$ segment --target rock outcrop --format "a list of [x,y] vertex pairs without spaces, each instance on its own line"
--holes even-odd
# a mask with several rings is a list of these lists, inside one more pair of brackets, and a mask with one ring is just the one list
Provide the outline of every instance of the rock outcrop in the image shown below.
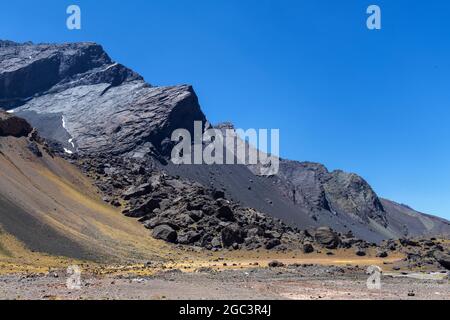
[[450,254],[447,254],[436,250],[433,255],[436,260],[440,265],[448,270],[450,270]]
[[328,249],[335,249],[340,245],[340,241],[341,241],[338,235],[331,228],[327,227],[321,227],[314,231],[314,237],[316,241]]
[[32,132],[32,128],[26,120],[19,118],[0,110],[0,136],[26,137]]
[[197,97],[191,86],[153,87],[145,82],[138,74],[112,60],[98,44],[84,43],[56,45],[41,44],[37,45],[3,42],[0,46],[0,105],[7,109],[14,108],[17,115],[25,117],[46,138],[58,141],[69,151],[92,152],[107,151],[117,155],[140,157],[151,154],[167,154],[170,150],[170,135],[176,129],[183,128],[193,131],[194,120],[205,122],[205,117],[200,108]]
[[366,181],[356,174],[343,172],[339,170],[330,172],[321,164],[306,162],[299,162],[282,159],[280,165],[280,170],[278,174],[271,178],[284,197],[297,206],[309,212],[310,216],[321,225],[328,225],[342,232],[352,231],[356,237],[375,242],[379,242],[384,239],[397,239],[405,236],[414,237],[422,235],[449,234],[450,230],[450,223],[443,219],[420,213],[408,207],[380,198]]
[[277,183],[279,187],[287,197],[291,199],[297,205],[308,208],[311,213],[319,215],[323,211],[329,211],[336,215],[345,214],[363,222],[368,223],[372,220],[377,222],[385,227],[387,226],[386,213],[378,197],[367,182],[363,179],[355,174],[351,174],[340,171],[329,172],[323,165],[314,163],[282,160],[280,167],[280,171],[277,176],[278,180]]

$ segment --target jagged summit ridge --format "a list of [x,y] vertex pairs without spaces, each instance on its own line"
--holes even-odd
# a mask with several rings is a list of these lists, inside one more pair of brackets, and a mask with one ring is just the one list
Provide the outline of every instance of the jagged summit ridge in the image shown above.
[[193,120],[206,121],[199,107],[197,97],[192,87],[186,85],[171,87],[153,87],[135,72],[112,60],[100,45],[93,43],[55,44],[20,44],[3,41],[0,50],[0,105],[5,109],[13,109],[17,115],[25,117],[34,126],[38,128],[45,138],[56,140],[64,145],[69,151],[102,151],[109,150],[117,154],[127,153],[131,156],[141,157],[145,154],[166,152],[169,133],[177,128],[193,129]]
[[100,45],[93,43],[82,43],[55,45],[49,44],[33,45],[29,43],[23,44],[13,43],[5,46],[8,42],[3,42],[0,52],[0,106],[11,109],[21,106],[34,97],[50,92],[61,92],[70,87],[103,83],[109,83],[112,87],[128,81],[143,80],[139,75],[120,64],[113,62]]

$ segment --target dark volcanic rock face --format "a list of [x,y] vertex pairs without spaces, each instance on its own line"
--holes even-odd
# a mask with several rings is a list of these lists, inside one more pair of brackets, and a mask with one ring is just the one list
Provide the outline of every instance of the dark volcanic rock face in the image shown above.
[[[119,155],[138,157],[151,154],[165,154],[168,149],[164,142],[174,129],[183,128],[193,131],[194,120],[205,122],[205,118],[199,106],[197,97],[191,86],[161,87],[151,87],[139,75],[119,64],[113,62],[99,45],[89,43],[58,45],[38,45],[7,43],[3,42],[0,47],[0,106],[7,108],[14,108],[17,115],[27,117],[45,138],[56,140],[72,151],[93,152],[106,151]],[[62,126],[68,134],[53,134],[61,131]]]
[[322,165],[316,163],[281,160],[279,173],[272,178],[273,182],[283,194],[285,198],[306,211],[321,225],[328,225],[341,232],[345,233],[351,231],[359,238],[374,242],[378,242],[384,239],[396,239],[406,236],[412,236],[442,234],[449,234],[450,230],[449,222],[439,218],[423,214],[401,205],[386,200],[380,199],[367,182],[358,175],[344,172],[339,170],[330,172]]
[[319,164],[306,162],[302,163],[293,161],[282,160],[278,177],[278,185],[283,190],[285,195],[291,199],[296,204],[303,207],[307,207],[312,213],[316,212],[319,213],[324,210],[329,211],[335,214],[343,214],[352,215],[354,219],[359,219],[367,223],[372,219],[386,226],[386,213],[379,199],[368,183],[358,176],[354,174],[349,174],[342,171],[335,171],[330,173],[324,166]]
[[284,188],[285,195],[292,200],[292,202],[300,206],[310,208],[311,212],[323,210],[323,209],[330,210],[330,208],[323,184],[323,182],[327,179],[328,173],[325,167],[319,164],[307,163],[300,163],[285,161],[287,162],[282,162],[278,176],[287,182]]
[[329,206],[337,212],[344,212],[360,219],[364,222],[368,223],[372,220],[375,221],[384,227],[387,227],[386,213],[378,197],[367,182],[356,174],[351,174],[340,171],[333,171],[327,179],[324,186],[326,196],[329,202]]
[[105,65],[111,64],[111,60],[99,45],[87,43],[75,44],[70,44],[58,46],[45,44],[41,45],[22,44],[1,41],[0,46],[0,105],[10,108],[17,107],[35,95],[40,95],[62,81],[66,80],[79,78],[89,70],[99,68]]
[[0,110],[0,136],[26,137],[32,132],[32,128],[26,120],[16,117],[5,112]]

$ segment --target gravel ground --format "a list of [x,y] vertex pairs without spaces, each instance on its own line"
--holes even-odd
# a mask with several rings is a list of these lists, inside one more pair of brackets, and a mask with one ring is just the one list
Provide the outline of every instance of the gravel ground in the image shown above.
[[366,283],[368,276],[363,268],[353,267],[313,266],[292,266],[280,268],[261,268],[257,269],[216,271],[207,268],[193,273],[183,273],[177,270],[168,271],[148,277],[110,275],[101,277],[82,275],[82,285],[80,290],[69,290],[66,285],[66,277],[63,272],[40,275],[9,275],[0,277],[0,299],[145,299],[202,299],[215,300],[242,299],[246,300],[259,299],[405,299],[438,299],[450,300],[450,283],[443,273],[424,276],[419,274],[382,274],[380,290],[368,290]]

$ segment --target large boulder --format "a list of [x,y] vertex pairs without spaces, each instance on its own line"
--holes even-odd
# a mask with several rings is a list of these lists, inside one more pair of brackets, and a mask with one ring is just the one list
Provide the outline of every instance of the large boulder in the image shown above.
[[200,240],[202,236],[202,234],[201,232],[193,231],[188,231],[188,232],[180,234],[178,237],[178,243],[180,244],[187,245],[191,245]]
[[140,197],[140,196],[148,194],[152,189],[151,184],[147,183],[137,186],[132,186],[127,189],[122,195],[123,199],[126,200],[131,200],[129,199]]
[[434,257],[438,263],[448,270],[450,270],[450,255],[439,251],[435,251],[434,253]]
[[270,250],[280,245],[281,245],[281,241],[279,239],[273,238],[275,239],[271,239],[266,242],[265,248],[268,250]]
[[411,239],[406,238],[403,238],[399,239],[399,240],[402,246],[408,246],[415,247],[419,246],[419,243],[418,242]]
[[223,221],[235,221],[235,219],[234,214],[232,210],[228,205],[223,205],[225,206],[220,207],[217,212],[216,217],[222,220]]
[[379,249],[376,254],[376,257],[383,258],[384,258],[388,257],[388,253],[384,250]]
[[356,249],[355,252],[356,255],[361,257],[366,256],[366,252],[364,248],[362,248],[360,247]]
[[164,240],[165,241],[171,243],[175,243],[177,240],[177,232],[171,227],[167,225],[160,225],[154,228],[153,231],[152,236],[156,239]]
[[323,227],[316,229],[314,233],[314,237],[317,242],[328,249],[335,249],[339,246],[340,242],[340,239],[337,233],[334,232],[331,228],[327,227]]
[[138,218],[143,217],[151,213],[156,209],[160,207],[160,204],[161,200],[157,198],[152,198],[145,200],[143,203],[131,208],[127,210],[125,214],[126,216]]
[[312,244],[308,243],[305,243],[303,246],[303,253],[308,254],[314,252],[314,248]]
[[212,197],[217,200],[218,199],[223,199],[225,198],[225,194],[224,191],[220,190],[213,190],[212,193]]
[[0,136],[26,137],[34,130],[29,123],[25,120],[21,118],[15,116],[1,110],[0,111]]
[[268,266],[271,268],[280,268],[285,266],[285,264],[279,261],[275,260],[270,262],[269,261]]
[[221,234],[222,242],[224,247],[230,247],[235,243],[239,244],[243,243],[246,236],[245,232],[238,226],[233,224],[228,226],[223,229],[222,228]]

